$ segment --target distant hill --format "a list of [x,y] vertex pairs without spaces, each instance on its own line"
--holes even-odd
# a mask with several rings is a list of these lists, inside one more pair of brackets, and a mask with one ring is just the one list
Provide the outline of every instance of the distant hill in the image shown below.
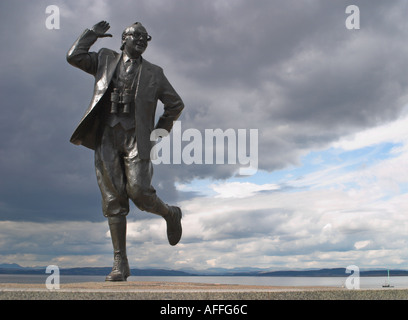
[[[60,268],[60,275],[107,275],[111,271],[112,267],[83,267],[79,268]],[[183,271],[174,270],[158,269],[131,269],[132,276],[196,276],[197,274],[188,273]],[[16,264],[0,264],[0,274],[45,274],[46,267],[37,267],[33,268],[27,267],[22,267]]]
[[[330,269],[306,270],[288,271],[284,271],[264,272],[257,275],[260,276],[267,276],[272,277],[270,276],[285,277],[346,277],[350,275],[346,273],[346,268],[332,268]],[[360,271],[360,276],[363,277],[387,276],[387,272],[386,268],[381,270],[374,270]],[[390,276],[408,276],[408,270],[390,270]]]
[[6,263],[2,263],[4,264],[0,264],[0,268],[12,269],[21,268],[22,268],[21,266],[15,263],[10,263],[12,264]]
[[[158,269],[131,269],[131,275],[134,276],[193,276],[196,274],[191,274],[186,272],[174,270]],[[113,269],[110,267],[103,267],[99,268],[91,267],[85,267],[83,268],[74,268],[60,269],[60,274],[63,275],[107,275]]]
[[[202,270],[198,271],[190,268],[188,271],[147,268],[145,269],[131,269],[132,276],[245,276],[268,277],[346,277],[350,275],[345,272],[346,268],[331,268],[307,270],[293,270],[271,271],[266,271],[262,269],[252,268],[237,268],[233,269],[213,268],[206,270]],[[0,274],[45,274],[46,267],[22,267],[17,264],[13,263],[11,264],[0,264]],[[106,275],[111,271],[111,267],[82,267],[80,268],[60,268],[60,275]],[[379,269],[377,270],[360,270],[360,277],[370,276],[372,277],[379,276],[387,276],[387,269]],[[390,276],[408,276],[408,270],[390,270]]]

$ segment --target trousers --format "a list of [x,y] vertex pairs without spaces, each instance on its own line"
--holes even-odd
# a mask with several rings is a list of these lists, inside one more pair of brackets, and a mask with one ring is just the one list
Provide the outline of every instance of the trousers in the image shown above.
[[139,158],[137,148],[135,129],[126,130],[119,124],[113,127],[106,125],[102,128],[95,150],[95,168],[97,180],[102,196],[102,209],[104,217],[125,216],[129,213],[129,199],[141,210],[164,216],[168,214],[169,208],[157,195],[156,191],[151,184],[153,173],[153,166],[150,160]]

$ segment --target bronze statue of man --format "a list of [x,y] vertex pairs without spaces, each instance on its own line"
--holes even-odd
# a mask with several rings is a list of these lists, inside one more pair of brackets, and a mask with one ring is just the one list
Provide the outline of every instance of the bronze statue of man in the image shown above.
[[[177,120],[184,107],[183,102],[165,76],[161,68],[143,59],[142,55],[151,39],[143,25],[139,22],[132,24],[123,31],[121,53],[104,48],[96,52],[89,52],[90,47],[100,38],[113,36],[105,32],[111,27],[106,21],[101,21],[83,32],[67,53],[67,61],[72,65],[90,74],[95,77],[94,93],[88,108],[69,141],[77,145],[82,145],[95,151],[95,164],[97,180],[102,196],[103,215],[107,217],[114,251],[114,263],[111,273],[106,277],[106,281],[125,281],[130,274],[130,270],[126,253],[126,217],[129,211],[129,198],[141,210],[150,212],[162,216],[166,221],[168,242],[173,246],[179,242],[182,232],[181,220],[182,214],[179,207],[166,205],[157,195],[151,184],[153,170],[150,153],[154,143],[150,139],[153,129],[165,129],[168,133],[172,129],[173,121]],[[155,113],[158,100],[164,104],[164,112],[155,125]]]

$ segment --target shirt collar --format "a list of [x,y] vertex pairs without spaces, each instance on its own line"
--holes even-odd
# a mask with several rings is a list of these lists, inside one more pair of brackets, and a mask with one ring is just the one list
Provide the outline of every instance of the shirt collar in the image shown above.
[[141,58],[140,57],[136,59],[132,59],[125,54],[127,53],[123,53],[123,62],[125,63],[129,61],[130,60],[134,60],[139,63],[141,60]]

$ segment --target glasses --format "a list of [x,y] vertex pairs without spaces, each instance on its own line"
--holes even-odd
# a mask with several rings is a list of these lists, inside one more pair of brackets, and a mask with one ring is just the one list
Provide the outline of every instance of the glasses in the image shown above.
[[137,39],[141,39],[145,41],[151,41],[152,37],[146,33],[136,32],[132,33],[126,33],[123,35],[123,39],[125,39],[127,37],[133,37]]

